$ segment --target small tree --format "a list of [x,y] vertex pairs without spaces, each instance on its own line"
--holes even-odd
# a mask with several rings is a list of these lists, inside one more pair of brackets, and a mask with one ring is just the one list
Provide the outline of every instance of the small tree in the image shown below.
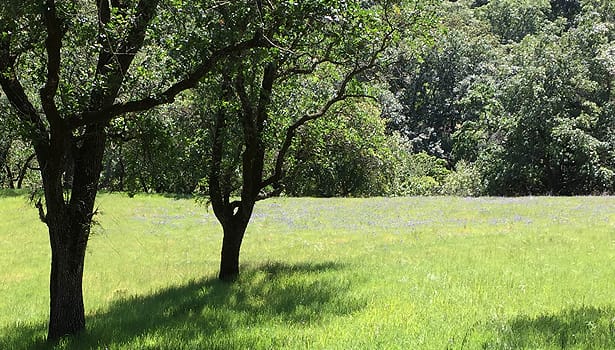
[[[281,181],[285,175],[285,161],[295,136],[301,128],[310,127],[310,122],[324,116],[340,102],[348,99],[369,97],[364,84],[372,79],[374,69],[380,65],[385,54],[406,28],[413,35],[422,35],[430,17],[419,2],[413,3],[413,12],[409,13],[392,1],[359,2],[333,1],[270,4],[270,12],[276,15],[270,19],[288,30],[274,39],[273,47],[250,50],[243,55],[225,61],[226,70],[203,86],[204,110],[211,115],[211,166],[208,178],[211,206],[224,231],[219,277],[223,280],[233,280],[239,275],[239,258],[242,241],[256,202],[282,192]],[[232,128],[239,124],[240,129]]]
[[282,184],[285,194],[292,196],[331,197],[338,196],[383,196],[400,194],[400,184],[405,180],[401,170],[407,166],[408,144],[403,142],[398,134],[386,135],[386,121],[381,117],[381,107],[373,100],[353,100],[342,103],[324,117],[310,123],[310,127],[299,131],[291,148],[286,165],[286,175]]

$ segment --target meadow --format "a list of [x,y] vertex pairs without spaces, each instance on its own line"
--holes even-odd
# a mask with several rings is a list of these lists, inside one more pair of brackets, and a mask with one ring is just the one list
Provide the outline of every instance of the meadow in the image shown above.
[[[279,198],[258,203],[242,249],[242,275],[234,285],[216,281],[222,232],[210,209],[192,199],[149,195],[100,194],[98,202],[99,213],[88,248],[84,279],[88,331],[54,346],[58,349],[614,349],[615,341],[615,197],[458,198],[454,197],[344,199]],[[49,247],[47,234],[27,196],[2,191],[0,203],[0,349],[44,349],[48,309]]]

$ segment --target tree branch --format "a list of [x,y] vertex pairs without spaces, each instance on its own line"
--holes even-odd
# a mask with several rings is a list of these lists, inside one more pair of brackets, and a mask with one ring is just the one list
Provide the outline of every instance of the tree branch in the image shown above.
[[[232,217],[234,209],[229,205],[230,199],[230,177],[225,175],[225,169],[223,169],[224,139],[224,133],[227,126],[227,117],[225,108],[221,105],[214,115],[214,123],[212,133],[212,145],[211,164],[208,179],[209,193],[210,199],[214,213],[220,222],[224,224]],[[226,79],[222,82],[223,99],[225,100],[230,98],[232,94],[231,82]]]
[[119,50],[115,53],[122,76],[126,74],[136,54],[142,48],[146,34],[146,30],[149,24],[154,17],[160,0],[141,0],[138,4],[136,10],[137,15],[134,26],[130,30],[128,35],[124,41],[120,43]]
[[273,86],[277,71],[276,63],[272,63],[267,64],[263,72],[260,91],[256,105],[250,102],[240,73],[236,82],[239,96],[243,106],[244,112],[242,119],[242,126],[244,137],[244,143],[245,149],[243,153],[242,169],[243,175],[242,177],[243,181],[241,198],[247,202],[253,202],[260,192],[263,173],[265,152],[262,138],[268,114],[267,113],[271,99]]
[[276,188],[272,191],[263,193],[261,193],[256,197],[256,201],[260,201],[265,200],[270,198],[279,196],[282,192],[283,191],[283,187],[279,186],[281,187]]
[[97,9],[98,13],[98,24],[99,36],[98,41],[102,48],[99,53],[97,65],[96,74],[99,75],[104,69],[105,65],[107,65],[111,59],[112,55],[112,44],[109,37],[105,32],[105,27],[110,21],[110,16],[111,14],[109,1],[101,0],[96,0]]
[[0,84],[7,98],[13,107],[17,110],[19,118],[24,122],[33,127],[33,132],[36,134],[34,139],[36,147],[36,143],[47,141],[49,136],[46,126],[26,94],[24,88],[17,77],[14,66],[16,64],[17,56],[11,54],[10,49],[11,35],[0,35]]
[[[97,65],[96,76],[102,80],[92,91],[88,110],[101,110],[113,104],[121,88],[125,76],[137,53],[143,46],[148,25],[154,17],[160,0],[140,0],[135,10],[136,17],[125,38],[120,41],[114,40],[106,31],[106,27],[111,21],[111,10],[108,0],[97,1],[99,25],[99,31],[101,48]],[[102,120],[85,121],[81,124],[76,124],[73,117],[70,121],[70,127],[76,127],[98,122],[107,122],[115,116]],[[127,11],[125,3],[115,2],[111,5]]]
[[264,71],[263,76],[260,92],[259,100],[258,105],[256,111],[256,120],[259,134],[263,132],[267,118],[267,111],[271,100],[273,89],[274,82],[276,78],[277,74],[277,66],[274,62],[270,62],[266,67]]
[[206,59],[192,72],[183,79],[175,83],[166,90],[155,96],[127,102],[114,104],[95,111],[88,111],[80,114],[71,119],[70,126],[74,128],[92,123],[103,122],[108,121],[121,114],[132,112],[139,112],[147,110],[163,104],[172,103],[177,95],[184,91],[195,87],[200,79],[212,70],[219,61],[228,56],[248,49],[265,45],[260,34],[256,34],[252,39],[222,48],[213,52],[211,56]]
[[57,14],[54,0],[47,0],[44,6],[44,21],[47,33],[47,38],[45,42],[45,47],[47,54],[47,71],[46,82],[44,86],[39,92],[43,109],[51,126],[59,126],[63,121],[59,113],[55,101],[55,97],[57,93],[59,82],[59,74],[61,62],[61,43],[63,35]]
[[274,171],[272,175],[262,182],[260,190],[264,189],[269,186],[275,186],[283,177],[283,167],[286,155],[291,145],[297,130],[302,126],[309,121],[317,119],[323,116],[337,103],[344,100],[357,97],[361,98],[366,96],[361,94],[347,94],[346,92],[348,85],[355,77],[376,66],[378,58],[386,49],[396,29],[392,29],[384,35],[381,44],[372,53],[368,61],[362,65],[357,65],[354,69],[347,73],[340,83],[335,93],[318,111],[303,115],[287,128],[284,140],[276,158]]
[[243,130],[244,138],[244,144],[248,146],[251,144],[251,140],[256,136],[255,133],[256,127],[255,122],[253,117],[254,113],[253,107],[247,92],[244,81],[243,72],[238,72],[234,80],[234,88],[235,92],[239,99],[242,109],[242,118],[241,118]]
[[[293,76],[298,75],[304,75],[313,73],[319,66],[325,63],[329,63],[342,66],[345,63],[334,60],[331,56],[332,50],[336,44],[332,41],[325,50],[324,54],[320,57],[314,56],[309,53],[304,53],[294,58],[295,65],[284,71],[279,74],[279,80],[283,81]],[[310,61],[309,65],[303,65],[298,62],[307,57]]]
[[38,210],[40,222],[47,223],[47,218],[43,207],[42,200],[39,198],[35,204],[35,206]]

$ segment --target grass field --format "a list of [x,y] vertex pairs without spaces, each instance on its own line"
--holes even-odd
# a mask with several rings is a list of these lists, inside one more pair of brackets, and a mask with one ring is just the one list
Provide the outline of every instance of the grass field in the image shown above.
[[[232,286],[215,280],[222,234],[212,212],[190,200],[155,196],[128,197],[120,194],[99,195],[100,216],[89,245],[84,280],[88,331],[77,338],[63,341],[57,348],[76,349],[548,349],[615,349],[615,197],[538,198],[477,198],[273,199],[258,204],[242,249],[242,277]],[[14,196],[5,191],[0,200],[0,349],[44,348],[48,302],[49,251],[47,233],[25,196]]]

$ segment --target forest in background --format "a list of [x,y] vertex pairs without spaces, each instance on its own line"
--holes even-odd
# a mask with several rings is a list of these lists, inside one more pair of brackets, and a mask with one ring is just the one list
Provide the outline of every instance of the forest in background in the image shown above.
[[[372,98],[347,100],[331,109],[325,116],[300,129],[288,153],[281,193],[290,196],[317,196],[492,195],[561,195],[612,194],[615,190],[615,101],[612,87],[615,76],[615,3],[608,0],[508,0],[480,1],[435,2],[433,10],[440,26],[431,30],[427,41],[408,38],[386,52],[388,65],[361,78],[369,83]],[[211,159],[207,145],[212,143],[211,107],[218,97],[208,94],[210,82],[204,80],[198,88],[182,94],[174,104],[116,119],[109,129],[101,182],[101,189],[116,191],[191,194],[205,191]],[[31,145],[22,139],[6,97],[1,95],[0,103],[0,187],[39,187],[40,175]],[[278,96],[280,109],[298,104],[295,96],[316,96],[327,92],[325,70],[321,79],[289,82]],[[239,174],[238,170],[225,174],[230,178]],[[280,142],[272,135],[270,142]],[[270,133],[277,133],[273,124]]]

